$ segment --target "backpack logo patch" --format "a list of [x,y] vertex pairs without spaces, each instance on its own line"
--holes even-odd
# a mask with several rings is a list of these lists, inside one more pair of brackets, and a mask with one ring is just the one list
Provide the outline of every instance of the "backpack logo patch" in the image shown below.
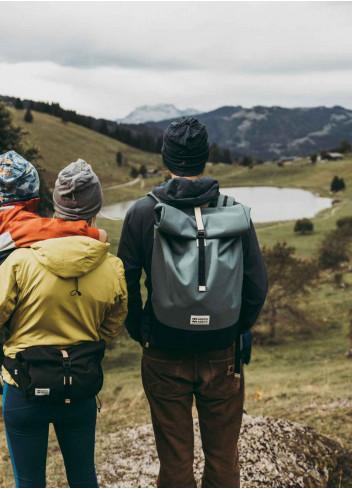
[[197,325],[201,326],[204,325],[209,325],[210,323],[210,316],[208,315],[197,316],[195,315],[191,315],[190,321],[190,325]]
[[50,388],[35,388],[35,396],[41,396],[50,395]]

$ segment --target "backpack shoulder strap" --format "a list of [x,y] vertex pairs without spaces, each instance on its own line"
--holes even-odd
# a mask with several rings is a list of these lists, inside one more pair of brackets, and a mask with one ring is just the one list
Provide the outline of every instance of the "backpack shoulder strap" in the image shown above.
[[218,198],[217,206],[220,207],[229,207],[236,204],[236,201],[234,197],[232,197],[222,194],[220,194]]
[[150,192],[146,195],[152,197],[157,203],[161,203],[161,200],[157,197],[156,196],[153,192]]

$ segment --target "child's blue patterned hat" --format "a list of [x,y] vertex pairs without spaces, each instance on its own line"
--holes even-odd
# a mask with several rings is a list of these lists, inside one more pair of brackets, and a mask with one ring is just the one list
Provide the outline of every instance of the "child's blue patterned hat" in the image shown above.
[[0,205],[16,201],[27,201],[31,199],[39,197],[39,188],[40,186],[38,173],[34,166],[17,153],[14,151],[10,151],[0,156]]

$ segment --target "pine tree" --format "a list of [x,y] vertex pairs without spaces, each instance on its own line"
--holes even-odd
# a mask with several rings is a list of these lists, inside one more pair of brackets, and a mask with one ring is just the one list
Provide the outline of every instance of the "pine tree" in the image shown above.
[[121,152],[119,150],[116,155],[116,161],[118,166],[121,167],[123,163],[123,156]]
[[209,161],[215,163],[219,163],[221,160],[221,152],[219,149],[218,145],[215,143],[214,143],[210,146],[209,157]]
[[350,153],[352,150],[352,148],[350,142],[347,140],[342,140],[337,149],[338,152],[343,153]]
[[14,105],[16,109],[21,110],[19,109],[23,109],[23,104],[20,98],[16,98],[15,103]]
[[30,108],[27,108],[24,118],[24,121],[28,123],[32,123],[33,119],[33,116],[31,112]]
[[139,172],[140,175],[144,178],[148,177],[147,176],[147,170],[146,166],[142,164],[140,167]]
[[242,166],[248,167],[252,167],[254,164],[254,160],[252,156],[250,155],[245,155],[240,159],[240,163],[238,163]]
[[4,104],[0,101],[0,154],[13,150],[18,153],[33,164],[36,168],[38,172],[40,181],[40,204],[38,208],[38,213],[44,216],[48,216],[53,213],[52,197],[45,180],[44,174],[45,170],[36,162],[40,157],[38,149],[30,144],[26,139],[27,133],[19,127],[15,127],[12,122],[10,113]]
[[108,125],[107,124],[106,120],[102,120],[100,125],[99,132],[105,135],[109,135]]
[[62,114],[61,119],[64,124],[65,124],[70,120],[69,116],[68,111],[63,111]]
[[227,164],[232,164],[232,160],[230,151],[229,149],[225,149],[223,153],[223,162]]

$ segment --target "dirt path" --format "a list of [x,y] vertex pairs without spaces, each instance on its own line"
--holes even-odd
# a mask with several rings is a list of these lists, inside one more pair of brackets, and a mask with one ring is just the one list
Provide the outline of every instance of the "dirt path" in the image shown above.
[[109,187],[105,187],[101,190],[105,191],[108,190],[114,190],[123,187],[132,186],[142,180],[142,184],[143,182],[143,180],[141,176],[138,176],[138,177],[131,181],[121,184],[116,185]]
[[[105,187],[102,189],[103,191],[110,190],[114,190],[123,187],[132,186],[136,184],[140,181],[141,183],[141,188],[144,188],[145,184],[144,178],[139,175],[138,177],[131,181],[121,184],[116,185],[109,187]],[[125,220],[122,218],[113,218],[109,216],[107,216],[104,212],[100,211],[97,217],[101,217],[110,220],[114,221],[118,221]]]

